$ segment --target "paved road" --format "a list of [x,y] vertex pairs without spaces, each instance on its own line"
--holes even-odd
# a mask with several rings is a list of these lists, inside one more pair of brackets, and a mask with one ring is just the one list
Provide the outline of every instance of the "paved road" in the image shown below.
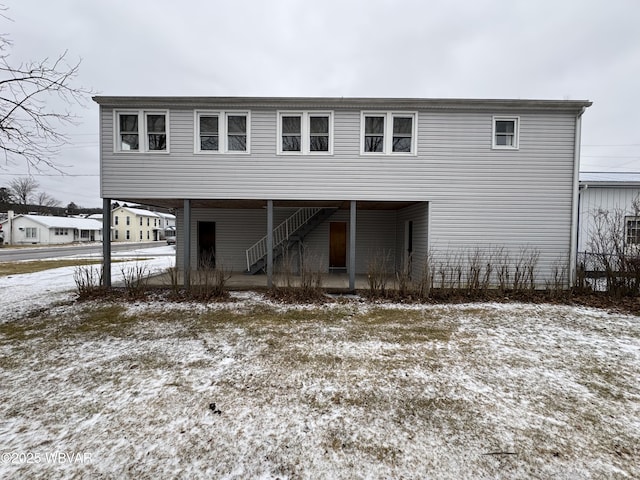
[[[4,247],[0,248],[0,262],[54,258],[91,254],[102,254],[102,244],[95,243],[87,246],[57,246],[28,248],[18,248]],[[143,248],[149,248],[166,246],[165,242],[126,243],[122,242],[120,243],[112,243],[111,247],[113,252],[125,251]]]

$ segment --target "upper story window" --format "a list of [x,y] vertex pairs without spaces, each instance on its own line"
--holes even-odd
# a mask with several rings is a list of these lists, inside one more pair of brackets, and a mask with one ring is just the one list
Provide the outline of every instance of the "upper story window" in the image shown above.
[[332,154],[332,140],[333,116],[331,112],[279,112],[278,119],[278,154]]
[[415,155],[417,150],[416,133],[416,124],[417,114],[414,112],[363,112],[362,115],[361,127],[362,131],[361,153],[366,154],[404,154]]
[[640,217],[626,217],[626,245],[640,245]]
[[167,130],[168,118],[168,112],[164,111],[115,111],[115,123],[117,131],[115,150],[119,152],[168,152],[168,134]]
[[519,149],[519,117],[499,117],[495,116],[493,119],[493,143],[492,148],[497,149]]
[[114,218],[114,224],[117,225],[119,224],[119,217],[116,215]]
[[250,131],[249,133],[250,117],[249,112],[221,111],[212,112],[204,111],[195,111],[195,153],[249,153]]

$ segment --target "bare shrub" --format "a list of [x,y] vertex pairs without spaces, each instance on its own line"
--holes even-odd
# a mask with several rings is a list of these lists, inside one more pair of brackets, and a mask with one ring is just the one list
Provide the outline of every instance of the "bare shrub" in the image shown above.
[[123,265],[120,269],[123,279],[125,291],[126,295],[131,298],[139,298],[143,297],[147,287],[150,273],[146,265],[142,263],[135,262],[135,265],[129,266]]
[[383,249],[375,252],[371,257],[368,265],[367,276],[369,288],[369,294],[373,296],[384,296],[387,290],[387,283],[391,261],[391,252]]
[[398,293],[400,296],[404,297],[408,296],[411,292],[413,286],[412,283],[411,273],[412,263],[412,254],[409,254],[407,258],[401,263],[400,269],[396,272],[396,276]]
[[430,296],[433,284],[435,273],[435,268],[434,254],[433,250],[429,249],[426,254],[417,286],[417,294],[420,299],[426,299]]
[[313,296],[322,293],[322,273],[323,258],[313,253],[303,244],[301,247],[302,254],[300,256],[300,288],[304,294]]
[[564,291],[567,284],[568,263],[566,259],[557,259],[552,265],[551,277],[545,280],[546,288],[547,292],[556,297],[560,296]]
[[94,296],[103,291],[103,265],[83,265],[75,267],[73,276],[77,291],[80,298],[89,298]]
[[167,282],[171,292],[173,295],[177,295],[180,291],[182,287],[180,281],[179,271],[177,266],[167,268],[167,278],[168,278]]
[[604,210],[598,210],[593,213],[593,226],[589,235],[588,246],[589,250],[588,255],[593,277],[604,277],[606,291],[617,298],[628,295],[638,295],[640,291],[640,247],[637,237],[631,232],[627,232],[627,221],[635,221],[640,215],[640,199],[636,198],[633,202],[631,211],[616,209],[610,211]]
[[539,250],[528,247],[522,247],[520,250],[518,255],[515,259],[512,288],[515,292],[528,290],[531,291],[535,290],[536,284],[535,282],[537,266],[540,254]]
[[198,269],[191,272],[191,285],[187,296],[192,299],[208,301],[206,300],[226,298],[228,295],[226,284],[231,276],[231,271],[226,270],[215,257],[213,254],[201,257]]

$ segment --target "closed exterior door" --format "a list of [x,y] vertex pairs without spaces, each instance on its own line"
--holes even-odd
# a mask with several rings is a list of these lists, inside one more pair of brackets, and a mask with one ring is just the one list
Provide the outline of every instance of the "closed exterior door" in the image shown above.
[[330,222],[330,245],[329,252],[330,262],[329,267],[337,269],[339,268],[343,269],[346,268],[346,242],[347,238],[346,234],[347,230],[347,222]]

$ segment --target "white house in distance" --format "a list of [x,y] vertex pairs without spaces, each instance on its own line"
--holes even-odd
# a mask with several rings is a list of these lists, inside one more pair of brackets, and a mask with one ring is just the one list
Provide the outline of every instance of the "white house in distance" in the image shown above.
[[296,251],[301,242],[320,259],[324,272],[348,272],[350,289],[354,288],[356,274],[366,274],[372,259],[383,251],[393,269],[398,269],[410,259],[411,274],[419,275],[430,251],[442,255],[501,248],[513,258],[525,247],[539,251],[538,268],[540,283],[552,275],[552,269],[561,258],[575,275],[581,117],[590,101],[366,98],[141,97],[98,96],[93,99],[100,105],[101,195],[107,209],[111,199],[176,209],[178,235],[177,266],[188,271],[212,256],[216,263],[234,271],[267,272],[267,284],[271,283],[274,259],[284,250]]
[[30,244],[65,244],[77,242],[85,242],[102,241],[102,223],[96,220],[66,217],[31,215],[30,214],[13,216],[11,211],[7,220],[0,222],[4,236],[4,243],[13,245]]
[[589,252],[589,240],[594,228],[594,216],[601,212],[608,212],[612,214],[620,212],[621,219],[624,223],[624,233],[626,245],[640,245],[640,219],[639,212],[634,207],[634,202],[640,202],[640,173],[604,172],[580,172],[580,181],[579,231],[578,240],[578,252]]

